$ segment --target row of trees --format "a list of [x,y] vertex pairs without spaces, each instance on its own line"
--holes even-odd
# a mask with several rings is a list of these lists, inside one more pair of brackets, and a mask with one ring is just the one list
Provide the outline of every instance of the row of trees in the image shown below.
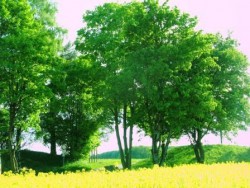
[[208,34],[195,30],[197,20],[175,8],[170,8],[167,3],[161,4],[156,0],[148,0],[122,4],[108,3],[98,7],[94,10],[86,12],[83,18],[84,26],[79,32],[75,43],[76,49],[70,45],[62,46],[62,42],[65,31],[58,27],[55,21],[55,6],[47,0],[1,0],[0,5],[0,133],[1,152],[8,152],[12,171],[18,171],[18,161],[16,154],[21,147],[23,140],[24,133],[35,130],[37,136],[42,137],[45,143],[50,144],[51,155],[56,155],[56,145],[61,146],[70,159],[78,159],[100,144],[100,138],[104,133],[104,129],[114,125],[123,168],[131,168],[131,163],[133,140],[133,128],[137,126],[152,138],[152,160],[154,164],[164,165],[169,145],[172,139],[177,139],[183,135],[189,135],[198,162],[204,163],[204,152],[202,146],[202,138],[209,133],[225,133],[246,128],[249,120],[249,77],[246,72],[248,62],[245,56],[238,51],[236,42],[229,37],[225,39],[219,35]]
[[56,144],[64,148],[64,152],[69,154],[69,159],[76,159],[83,153],[88,153],[91,148],[96,146],[99,142],[97,129],[99,125],[98,121],[99,113],[92,110],[91,105],[93,98],[88,94],[92,83],[88,76],[88,67],[85,61],[84,62],[77,60],[74,51],[67,46],[63,48],[62,44],[65,31],[61,28],[57,26],[55,19],[56,7],[48,0],[1,0],[0,3],[0,115],[0,135],[1,153],[9,155],[9,162],[3,161],[4,164],[9,163],[10,168],[15,172],[19,170],[18,159],[18,152],[21,148],[23,143],[28,141],[24,136],[34,131],[37,137],[42,137],[45,143],[51,144],[51,155],[56,155]]
[[[30,0],[29,2],[25,0],[15,1],[2,0],[0,6],[0,49],[1,53],[0,58],[0,87],[1,93],[0,97],[1,113],[1,138],[2,136],[1,145],[2,149],[7,149],[10,156],[10,163],[13,171],[17,171],[18,166],[16,156],[16,151],[20,148],[22,132],[28,128],[38,126],[40,113],[44,112],[44,106],[48,101],[48,92],[46,85],[48,78],[48,70],[55,60],[59,42],[56,35],[60,33],[54,24],[54,20],[49,17],[54,14],[54,9],[48,6],[46,1],[42,1]],[[50,12],[46,13],[47,9]]]
[[[83,18],[85,27],[78,31],[78,37],[76,41],[76,48],[81,54],[81,59],[87,59],[92,62],[91,67],[92,74],[97,82],[92,86],[94,98],[100,99],[100,105],[109,116],[114,125],[123,168],[131,168],[131,155],[133,127],[138,126],[152,138],[152,160],[154,164],[164,165],[169,145],[172,139],[177,139],[182,135],[188,135],[194,150],[197,162],[204,163],[204,153],[202,145],[202,138],[209,133],[226,133],[246,128],[249,122],[249,77],[247,73],[248,62],[245,56],[237,50],[237,43],[229,37],[224,38],[218,34],[205,34],[201,31],[196,30],[197,19],[189,16],[176,8],[169,7],[167,3],[161,4],[156,0],[146,0],[142,2],[134,2],[123,4],[109,3],[98,7],[93,11],[88,11]],[[122,126],[122,139],[119,126]]]

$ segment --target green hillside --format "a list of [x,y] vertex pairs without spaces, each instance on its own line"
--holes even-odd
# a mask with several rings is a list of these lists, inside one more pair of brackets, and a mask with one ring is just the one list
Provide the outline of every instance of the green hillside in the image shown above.
[[[244,161],[250,161],[250,147],[239,146],[227,145],[205,145],[204,147],[205,153],[206,163],[217,163],[231,161],[239,162]],[[193,150],[191,146],[180,146],[176,147],[170,147],[166,163],[171,166],[181,164],[187,164],[194,163],[196,162]],[[142,146],[138,146],[140,147],[134,147],[132,151],[132,157],[135,159],[149,159],[151,155],[150,151],[150,147]],[[98,155],[99,160],[100,159],[119,159],[119,152],[117,151],[109,151],[111,152],[106,152]]]
[[[150,158],[151,154],[150,149],[150,147],[144,146],[136,146],[138,147],[133,147],[132,150],[132,158],[137,159],[141,159]],[[119,159],[120,156],[119,151],[112,151],[108,152],[105,152],[98,155],[98,158],[101,159]]]
[[[63,161],[62,157],[58,155],[56,156],[52,156],[47,153],[34,151],[27,150],[23,150],[18,153],[17,156],[20,160],[19,166],[22,168],[24,167],[33,169],[37,171],[42,172],[57,171],[58,168],[62,166],[63,162]],[[2,159],[3,171],[9,170],[9,167],[10,165],[8,161],[9,157],[6,154],[2,156]]]
[[[239,146],[227,145],[206,145],[205,147],[204,145],[205,155],[205,163],[208,164],[216,163],[235,162],[250,162],[250,147]],[[172,166],[184,164],[189,164],[196,163],[196,161],[193,150],[191,146],[179,146],[177,147],[172,147],[169,149],[167,158],[166,163],[167,166]],[[141,161],[134,165],[134,168],[146,167],[150,167],[152,166],[151,161],[150,159],[143,159],[145,160]]]
[[[88,163],[90,162],[85,159],[69,163],[63,166],[63,160],[61,156],[55,156],[53,157],[46,153],[26,150],[22,150],[20,154],[21,167],[25,167],[34,169],[38,172],[47,172],[51,171],[58,172],[69,171],[73,171],[85,169],[85,170],[98,169],[110,165],[119,165],[120,163],[118,151],[107,152],[100,154],[97,162]],[[205,154],[205,163],[209,164],[213,163],[232,162],[250,162],[250,147],[237,146],[227,145],[208,145],[204,146]],[[177,147],[172,147],[169,149],[168,156],[166,162],[166,166],[174,166],[184,164],[190,164],[196,162],[193,150],[191,146],[181,146]],[[134,157],[132,161],[133,165],[133,168],[152,167],[150,156],[150,147],[141,146],[139,147],[134,147],[133,151]],[[5,166],[9,164],[6,163],[7,156],[3,156],[3,170],[6,170]]]

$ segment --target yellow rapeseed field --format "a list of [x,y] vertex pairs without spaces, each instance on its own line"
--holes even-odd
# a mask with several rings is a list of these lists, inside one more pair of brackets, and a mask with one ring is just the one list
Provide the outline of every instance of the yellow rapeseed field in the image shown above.
[[250,163],[241,163],[237,164],[231,163],[225,164],[201,165],[186,165],[174,167],[166,167],[162,168],[156,167],[152,169],[143,169],[128,171],[120,171],[110,172],[100,171],[82,172],[58,174],[48,173],[40,173],[36,176],[32,170],[26,173],[15,175],[11,173],[5,173],[4,175],[0,175],[0,187],[3,188],[74,188],[112,188],[110,187],[119,188],[144,188],[148,187],[159,188],[169,188],[174,187],[187,188],[228,188],[232,187],[239,188],[250,187]]

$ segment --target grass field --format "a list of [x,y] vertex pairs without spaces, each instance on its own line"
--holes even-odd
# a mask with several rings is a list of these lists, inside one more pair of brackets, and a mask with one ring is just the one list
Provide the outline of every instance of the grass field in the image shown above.
[[[83,170],[88,171],[101,168],[105,166],[114,165],[119,165],[121,164],[119,156],[115,159],[98,159],[98,162],[89,163],[88,160],[81,159],[77,161],[73,162],[66,162],[66,166],[62,166],[63,161],[61,156],[52,157],[46,153],[30,151],[25,150],[21,152],[21,161],[20,166],[34,169],[37,172],[62,172],[69,171],[74,172],[78,170]],[[205,164],[224,163],[230,162],[232,161],[237,163],[242,162],[250,162],[250,148],[248,147],[237,146],[223,145],[208,145],[204,146],[205,154]],[[185,164],[193,164],[196,162],[193,150],[190,146],[180,146],[178,147],[171,147],[168,152],[166,163],[167,166],[177,166]],[[152,162],[150,158],[138,159],[133,158],[132,161],[133,165],[132,166],[133,169],[143,168],[147,167],[152,168]],[[144,147],[143,153],[150,152],[150,148]],[[118,151],[112,151],[113,154]],[[8,169],[3,168],[4,171]],[[136,146],[134,150],[137,150]],[[8,159],[8,156],[5,157]],[[110,155],[106,155],[107,157]]]
[[250,187],[250,147],[214,145],[205,147],[206,160],[204,165],[194,164],[195,160],[192,148],[187,146],[173,147],[169,150],[166,162],[166,167],[161,168],[153,166],[150,158],[138,159],[132,159],[132,166],[133,170],[129,171],[118,170],[110,172],[105,170],[105,166],[120,166],[120,159],[99,159],[95,162],[90,163],[87,159],[67,163],[62,167],[62,159],[59,155],[53,158],[47,154],[39,152],[23,151],[21,157],[23,167],[33,168],[34,170],[23,169],[20,174],[13,174],[10,172],[6,172],[0,176],[0,188],[60,188],[96,188],[94,187],[103,188],[127,188],[145,188],[149,187],[158,188],[168,187],[189,188],[229,188],[233,187],[238,188]]
[[49,173],[40,173],[36,176],[34,171],[28,171],[15,175],[7,172],[3,175],[0,175],[0,187],[9,188],[17,187],[18,188],[70,188],[109,188],[113,187],[118,188],[161,188],[169,187],[188,188],[229,188],[233,187],[238,188],[238,187],[245,188],[250,187],[250,163],[239,163],[237,164],[231,163],[225,164],[201,165],[194,164],[171,167],[165,167],[163,168],[155,167],[151,169],[145,168],[129,171],[120,171],[108,172],[100,170],[87,172],[80,172],[59,174]]
[[71,163],[66,164],[63,168],[64,170],[69,171],[73,171],[85,169],[86,170],[92,170],[102,168],[106,166],[115,165],[115,166],[119,166],[121,162],[120,163],[120,159],[98,159],[97,162],[91,162],[91,163],[87,160],[81,160]]

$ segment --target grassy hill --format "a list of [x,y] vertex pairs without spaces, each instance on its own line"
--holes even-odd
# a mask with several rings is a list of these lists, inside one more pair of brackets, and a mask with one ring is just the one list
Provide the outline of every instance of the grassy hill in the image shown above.
[[[231,161],[239,162],[244,161],[249,161],[250,163],[250,147],[239,146],[227,145],[206,145],[204,146],[205,154],[205,158],[206,158],[205,162],[209,164],[214,163],[226,162]],[[191,146],[180,146],[176,147],[170,147],[166,163],[170,166],[182,164],[189,164],[194,163],[196,162],[193,150]],[[133,158],[136,159],[149,159],[151,155],[150,151],[150,147],[140,146],[138,147],[134,147],[132,153]],[[106,152],[98,155],[98,158],[103,159],[119,159],[119,152],[117,151],[109,151],[111,152]]]
[[[204,145],[205,155],[205,163],[209,164],[216,163],[228,162],[232,161],[237,162],[244,162],[242,161],[250,162],[250,147],[237,146],[229,145],[206,145],[205,147]],[[196,162],[193,150],[190,146],[183,146],[179,147],[176,147],[169,150],[169,153],[167,161],[166,161],[168,165],[173,166],[173,165],[186,164],[194,163]]]
[[[84,159],[66,164],[65,166],[62,166],[63,160],[61,156],[55,156],[53,157],[46,153],[24,150],[20,154],[20,163],[21,167],[31,168],[39,172],[48,172],[50,171],[57,172],[82,170],[83,169],[88,170],[100,168],[110,165],[119,165],[120,163],[118,151],[107,152],[99,155],[99,158],[97,162],[91,163]],[[205,163],[210,164],[214,163],[231,162],[250,162],[250,147],[237,146],[225,145],[208,145],[204,146],[205,154]],[[190,146],[181,146],[177,147],[172,147],[169,149],[168,156],[166,162],[166,166],[172,166],[184,164],[191,164],[196,162],[193,150]],[[134,148],[134,154],[139,154],[133,158],[132,163],[133,168],[152,167],[150,156],[150,147],[139,146]],[[112,156],[111,158],[107,159],[107,156]],[[140,160],[138,156],[140,154],[141,158]],[[105,159],[101,159],[102,156]]]
[[[227,145],[206,145],[205,147],[204,145],[205,155],[205,163],[208,164],[216,163],[237,162],[250,162],[250,147],[239,146]],[[196,163],[196,160],[194,154],[193,148],[190,146],[180,146],[176,147],[172,147],[169,149],[167,158],[166,163],[167,166],[174,166],[184,164],[191,164]],[[146,167],[150,167],[152,166],[151,161],[150,159],[145,159],[134,165],[134,168]]]
[[[132,157],[135,159],[141,159],[150,158],[151,154],[150,147],[144,146],[136,146],[138,147],[133,147],[132,150]],[[98,158],[101,159],[119,159],[120,156],[119,151],[111,151],[109,152],[105,152],[98,155]]]
[[[34,151],[26,150],[22,150],[17,156],[19,159],[19,165],[22,169],[23,167],[30,168],[31,168],[37,171],[42,172],[57,171],[58,168],[62,166],[63,161],[62,157],[58,155],[56,156],[52,156],[47,153]],[[5,171],[8,170],[10,165],[8,161],[9,157],[5,154],[6,155],[2,155],[2,161],[3,169],[1,170]]]

